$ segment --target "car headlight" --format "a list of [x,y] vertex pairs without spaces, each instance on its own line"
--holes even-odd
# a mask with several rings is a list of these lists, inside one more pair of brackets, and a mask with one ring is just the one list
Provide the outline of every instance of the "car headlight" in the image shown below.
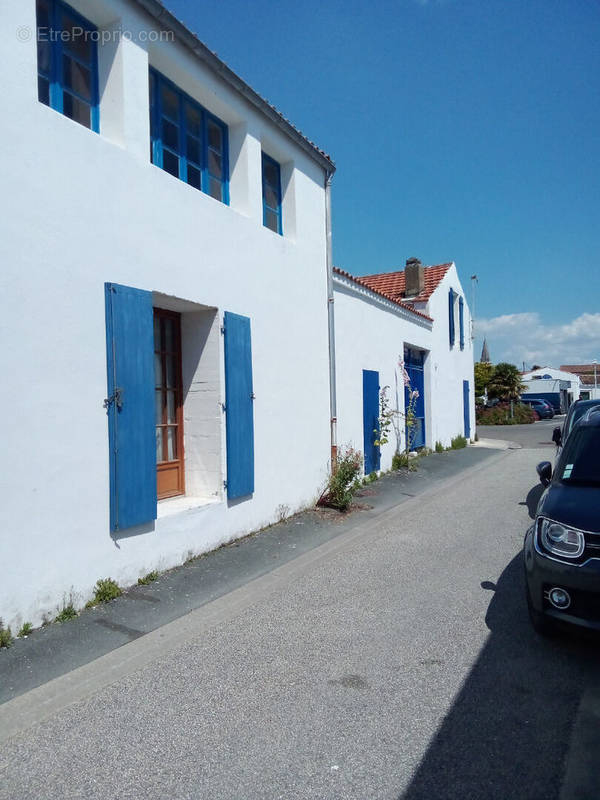
[[538,523],[538,528],[541,544],[544,550],[558,556],[575,559],[581,556],[584,551],[585,545],[585,541],[584,534],[580,531],[568,527],[556,522],[541,517]]

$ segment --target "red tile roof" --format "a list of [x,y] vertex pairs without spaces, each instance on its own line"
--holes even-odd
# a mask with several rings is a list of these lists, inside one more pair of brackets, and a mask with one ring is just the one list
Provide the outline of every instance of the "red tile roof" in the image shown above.
[[403,302],[391,294],[381,290],[375,289],[365,283],[363,278],[355,276],[339,268],[335,267],[334,266],[333,271],[338,274],[349,279],[359,285],[397,305],[414,314],[429,321],[434,321],[431,317],[417,310],[410,304]]
[[[396,300],[401,300],[405,298],[405,291],[406,287],[404,270],[392,272],[361,276],[358,280],[372,289],[389,295]],[[410,297],[410,303],[427,302],[431,295],[444,277],[450,267],[451,263],[424,267],[424,289],[419,295]]]
[[600,364],[595,366],[594,364],[582,364],[580,365],[561,365],[560,370],[578,375],[580,378],[582,384],[587,385],[594,385],[594,371],[596,368],[596,377],[600,380]]

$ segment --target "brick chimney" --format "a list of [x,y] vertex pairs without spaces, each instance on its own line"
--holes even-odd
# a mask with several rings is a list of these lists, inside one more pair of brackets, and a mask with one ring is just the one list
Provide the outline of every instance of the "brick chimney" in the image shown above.
[[421,293],[425,288],[424,271],[424,267],[420,260],[416,258],[410,258],[406,261],[405,272],[405,286],[406,284],[405,294],[406,298],[414,297]]

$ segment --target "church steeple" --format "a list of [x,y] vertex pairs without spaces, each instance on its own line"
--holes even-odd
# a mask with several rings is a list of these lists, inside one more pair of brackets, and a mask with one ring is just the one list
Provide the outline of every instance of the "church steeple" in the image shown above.
[[480,360],[481,363],[491,363],[491,359],[490,358],[486,339],[484,338],[482,350]]

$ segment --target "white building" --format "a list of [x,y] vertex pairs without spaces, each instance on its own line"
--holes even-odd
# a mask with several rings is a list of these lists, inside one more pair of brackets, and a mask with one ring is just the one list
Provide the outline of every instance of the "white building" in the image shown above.
[[328,473],[330,407],[328,361],[326,186],[334,164],[181,25],[155,0],[71,0],[75,10],[55,0],[5,0],[1,5],[3,95],[1,177],[4,205],[2,236],[2,367],[5,378],[2,494],[0,616],[15,628],[26,620],[36,625],[70,599],[79,607],[91,596],[95,580],[109,576],[125,586],[151,570],[168,568],[313,503]]
[[580,377],[576,374],[546,366],[521,374],[525,389],[521,397],[528,398],[540,397],[552,403],[556,411],[564,413],[572,403],[580,399],[581,387]]
[[[435,447],[436,442],[448,447],[453,437],[461,435],[471,438],[475,432],[473,357],[470,314],[463,289],[454,263],[425,267],[415,259],[408,259],[406,270],[358,277],[338,269],[334,273],[338,440],[341,445],[350,445],[365,453],[365,472],[390,468],[394,452],[405,448],[405,417],[409,391],[417,390],[413,447]],[[379,448],[375,446],[381,391],[386,387],[388,410],[397,411],[388,442]],[[410,378],[410,386],[406,388],[399,362],[403,362]]]

